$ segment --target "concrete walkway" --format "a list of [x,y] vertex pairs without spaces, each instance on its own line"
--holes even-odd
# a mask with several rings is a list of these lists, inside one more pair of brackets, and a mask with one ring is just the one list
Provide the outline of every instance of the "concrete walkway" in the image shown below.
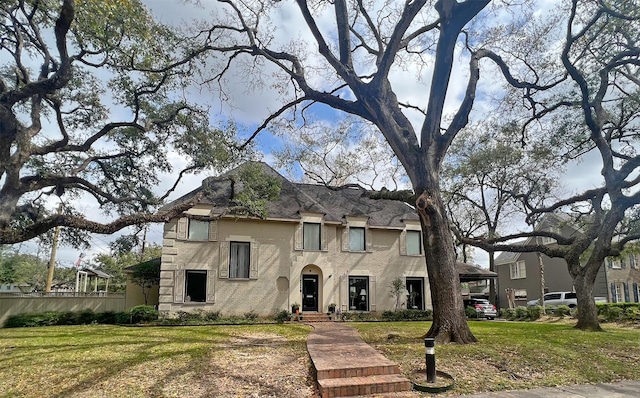
[[506,391],[457,396],[450,396],[446,398],[541,398],[636,398],[640,397],[640,381],[621,381],[623,382],[591,385],[582,385],[566,386],[550,388],[541,388],[528,390]]
[[[330,322],[311,323],[315,330],[307,338],[307,348],[316,371],[321,397],[356,396],[395,397],[416,397],[439,396],[407,390],[408,380],[401,376],[396,365],[372,347],[364,343],[355,329],[342,323]],[[621,398],[640,398],[640,380],[592,385],[582,385],[540,388],[528,390],[506,391],[454,396],[445,393],[440,395],[450,398]]]

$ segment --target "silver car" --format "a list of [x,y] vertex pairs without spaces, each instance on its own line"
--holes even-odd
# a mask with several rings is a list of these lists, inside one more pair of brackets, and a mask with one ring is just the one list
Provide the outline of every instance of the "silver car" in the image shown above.
[[470,307],[474,308],[476,312],[476,317],[480,318],[484,318],[492,320],[497,316],[497,312],[496,307],[486,299],[472,298],[470,299],[464,299],[463,302],[465,308]]

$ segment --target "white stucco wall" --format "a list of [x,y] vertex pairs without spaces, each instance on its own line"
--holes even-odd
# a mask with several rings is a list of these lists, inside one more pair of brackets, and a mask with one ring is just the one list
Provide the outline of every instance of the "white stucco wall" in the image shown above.
[[[165,224],[159,294],[159,310],[167,312],[202,310],[219,311],[224,315],[241,315],[251,310],[263,316],[273,315],[277,310],[284,309],[290,310],[292,303],[301,303],[301,274],[306,273],[318,274],[320,283],[319,296],[319,310],[324,313],[330,303],[348,303],[346,284],[349,276],[368,276],[375,296],[370,309],[380,311],[393,309],[395,302],[389,291],[391,282],[395,277],[423,277],[425,286],[424,296],[426,308],[431,308],[430,297],[424,257],[400,255],[401,229],[389,229],[369,228],[367,233],[371,239],[368,251],[352,253],[343,250],[344,225],[325,224],[323,229],[326,241],[326,250],[314,251],[295,250],[296,228],[301,224],[294,221],[263,221],[240,219],[223,219],[217,221],[217,235],[215,241],[191,241],[178,239],[178,219]],[[232,279],[221,277],[221,264],[225,266],[221,248],[228,241],[250,241],[258,247],[257,277],[246,279]],[[207,270],[207,303],[179,302],[184,293],[184,287],[176,286],[184,283],[179,276],[185,270]],[[207,214],[208,209],[201,207],[189,212]]]

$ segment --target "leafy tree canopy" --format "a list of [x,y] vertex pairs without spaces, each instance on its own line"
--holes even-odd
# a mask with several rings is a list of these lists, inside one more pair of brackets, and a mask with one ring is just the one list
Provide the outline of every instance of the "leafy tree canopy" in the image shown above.
[[[184,174],[209,168],[224,169],[239,155],[234,142],[235,132],[232,127],[211,128],[207,109],[190,102],[189,87],[199,70],[198,57],[203,50],[192,45],[190,38],[156,22],[138,0],[29,1],[17,0],[0,2],[0,165],[0,243],[16,243],[39,236],[57,226],[69,226],[65,233],[80,230],[108,234],[129,225],[163,220],[188,208],[191,202],[158,215],[156,211]],[[104,223],[89,218],[87,208],[98,209],[112,220]],[[63,204],[61,213],[52,210],[58,202]],[[178,176],[176,181],[168,181],[169,172]]]

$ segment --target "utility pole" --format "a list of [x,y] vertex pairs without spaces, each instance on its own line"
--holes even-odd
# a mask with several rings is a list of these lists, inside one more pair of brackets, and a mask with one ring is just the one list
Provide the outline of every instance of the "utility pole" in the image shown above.
[[[54,273],[56,255],[58,244],[61,227],[56,225],[54,233],[51,252],[48,267],[47,282],[46,280],[45,292],[50,294],[52,285]],[[62,205],[61,203],[58,210],[58,214],[62,214]]]

